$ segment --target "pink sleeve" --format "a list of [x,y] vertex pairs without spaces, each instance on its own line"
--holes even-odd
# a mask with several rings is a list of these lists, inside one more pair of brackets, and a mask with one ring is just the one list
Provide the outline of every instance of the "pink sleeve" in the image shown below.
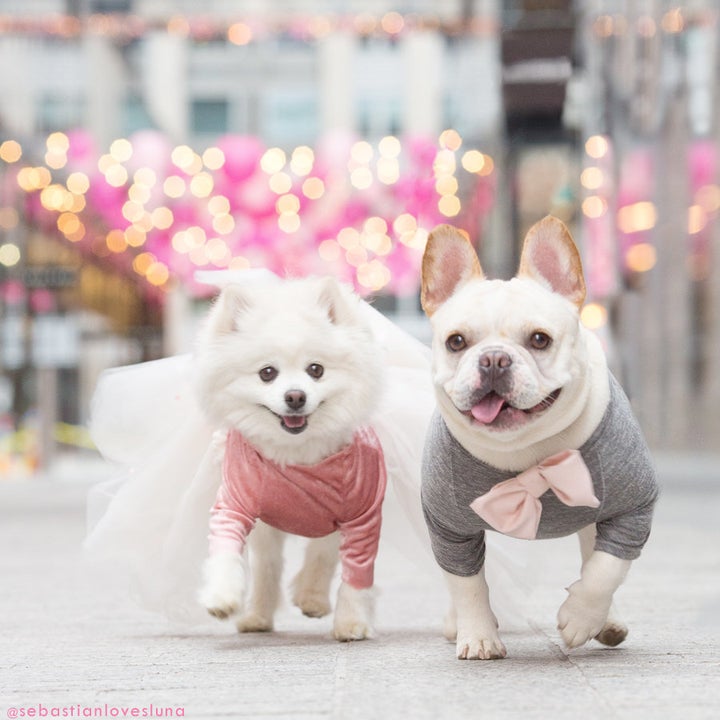
[[358,590],[372,587],[374,579],[374,563],[377,555],[380,537],[382,504],[386,487],[386,472],[382,450],[378,449],[366,450],[362,459],[358,482],[376,488],[375,495],[369,498],[370,502],[364,512],[357,517],[340,525],[341,540],[340,553],[342,568],[342,580]]
[[210,515],[209,554],[214,555],[220,553],[242,553],[249,533],[253,528],[257,518],[257,514],[254,509],[256,502],[248,481],[247,472],[241,453],[233,452],[235,443],[231,434],[228,438],[223,469],[223,481]]

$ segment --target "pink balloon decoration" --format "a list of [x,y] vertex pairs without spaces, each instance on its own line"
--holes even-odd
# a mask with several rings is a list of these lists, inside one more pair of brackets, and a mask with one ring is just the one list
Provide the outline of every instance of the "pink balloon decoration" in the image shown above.
[[223,173],[231,180],[235,182],[243,182],[249,179],[255,172],[259,164],[260,159],[264,152],[264,146],[257,137],[243,135],[227,135],[220,138],[217,143],[217,147],[223,152],[225,159],[222,169]]

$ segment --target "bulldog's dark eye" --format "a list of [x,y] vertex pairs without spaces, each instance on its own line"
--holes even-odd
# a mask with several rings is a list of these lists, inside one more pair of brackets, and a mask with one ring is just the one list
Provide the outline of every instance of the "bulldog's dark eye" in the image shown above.
[[529,343],[531,347],[537,350],[545,350],[550,346],[552,342],[552,338],[544,332],[540,331],[536,331],[530,336]]
[[266,366],[259,371],[259,376],[262,381],[266,383],[270,383],[278,376],[279,372],[277,369],[271,366]]
[[324,367],[317,363],[311,363],[306,369],[307,374],[312,378],[317,380],[323,376],[324,372]]
[[463,350],[467,347],[467,343],[464,337],[460,334],[455,333],[449,336],[446,341],[446,348],[451,352],[459,352]]

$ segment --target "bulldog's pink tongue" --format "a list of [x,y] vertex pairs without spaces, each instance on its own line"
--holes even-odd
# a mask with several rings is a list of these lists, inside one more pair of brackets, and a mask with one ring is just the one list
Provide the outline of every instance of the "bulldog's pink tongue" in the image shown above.
[[471,414],[475,420],[483,424],[490,424],[497,418],[505,402],[504,398],[493,392],[488,393],[480,402],[471,408]]

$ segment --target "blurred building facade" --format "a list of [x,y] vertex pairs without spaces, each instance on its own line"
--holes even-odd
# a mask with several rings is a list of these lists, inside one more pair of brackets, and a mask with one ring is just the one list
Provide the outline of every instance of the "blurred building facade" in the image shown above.
[[[0,142],[17,141],[25,159],[41,165],[51,134],[85,127],[101,150],[146,128],[155,128],[174,145],[187,145],[200,153],[228,133],[258,137],[267,145],[287,149],[314,144],[329,132],[343,130],[375,143],[384,137],[436,136],[452,127],[467,148],[481,148],[493,157],[498,191],[476,237],[484,266],[491,274],[512,275],[523,233],[539,217],[551,211],[570,224],[583,249],[591,279],[591,309],[584,319],[604,336],[614,364],[629,390],[654,447],[718,449],[720,445],[719,385],[720,347],[716,195],[718,16],[712,0],[678,4],[655,0],[633,5],[619,0],[568,1],[418,0],[404,3],[307,0],[291,4],[261,0],[207,0],[201,10],[190,0],[7,0],[0,7],[0,66],[13,69],[0,75]],[[0,271],[3,284],[0,413],[16,424],[32,410],[39,428],[41,455],[51,453],[58,440],[58,419],[70,428],[85,424],[94,380],[102,368],[187,349],[196,312],[186,292],[161,292],[106,260],[79,255],[61,235],[25,222],[4,181],[0,218]],[[417,313],[416,297],[399,300],[403,312]],[[7,145],[0,172],[11,168]],[[19,248],[22,260],[13,261],[11,246]],[[606,142],[606,153],[598,155],[595,145]]]

